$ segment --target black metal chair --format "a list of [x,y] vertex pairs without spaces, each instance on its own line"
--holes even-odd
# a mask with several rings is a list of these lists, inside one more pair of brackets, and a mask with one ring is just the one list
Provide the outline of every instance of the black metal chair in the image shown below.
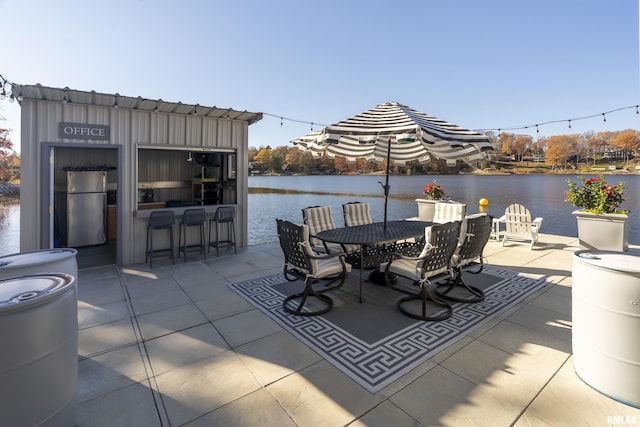
[[462,224],[460,238],[458,245],[451,259],[451,266],[454,274],[453,279],[449,280],[444,286],[438,287],[435,291],[439,296],[453,301],[469,303],[482,301],[485,297],[484,292],[476,287],[467,284],[463,279],[463,270],[473,274],[477,274],[481,272],[484,264],[483,251],[492,233],[493,219],[491,215],[480,214],[465,217]]
[[326,242],[322,241],[315,236],[322,231],[335,229],[336,227],[332,214],[332,210],[330,206],[312,206],[302,209],[303,219],[303,223],[309,227],[310,238],[310,242],[313,248],[316,253],[324,253],[345,252],[345,248],[341,244]]
[[[226,246],[229,250],[233,245],[234,251],[237,255],[235,228],[235,208],[232,206],[225,206],[217,208],[213,218],[209,222],[209,252],[211,247],[215,247],[217,256],[219,256],[219,250],[221,245]],[[220,241],[221,232],[221,228],[226,227],[226,238]],[[211,234],[214,229],[215,231],[215,241],[212,240]]]
[[[283,270],[285,278],[289,281],[303,280],[305,284],[302,292],[296,293],[285,298],[283,302],[283,308],[288,313],[301,316],[311,316],[324,314],[333,308],[333,300],[324,293],[342,286],[347,274],[351,269],[351,265],[345,262],[345,253],[341,252],[324,255],[317,255],[312,249],[309,239],[309,229],[307,225],[297,225],[288,221],[276,219],[280,245],[284,255],[284,265]],[[320,282],[320,279],[329,279],[327,283]]]
[[[173,211],[155,211],[150,214],[147,228],[147,232],[145,256],[145,264],[149,259],[150,267],[153,267],[153,260],[156,255],[164,254],[168,252],[174,265],[175,264],[174,249],[173,225],[175,224],[175,217]],[[169,234],[170,248],[154,249],[153,240],[154,230],[168,230]]]
[[[179,253],[182,251],[185,263],[188,249],[199,249],[200,254],[204,254],[204,258],[206,259],[206,249],[205,230],[204,232],[206,217],[206,211],[202,208],[189,208],[184,211],[179,227]],[[188,227],[195,227],[199,227],[199,243],[188,245],[187,242],[187,233]],[[183,234],[184,236],[184,242],[183,239]]]
[[[403,314],[416,319],[430,321],[437,321],[444,320],[452,316],[453,310],[450,304],[438,296],[433,289],[432,282],[440,279],[445,280],[451,277],[450,261],[457,246],[460,234],[460,221],[455,221],[442,224],[435,224],[425,229],[425,239],[422,244],[422,249],[418,256],[405,255],[411,251],[410,246],[405,246],[406,253],[393,253],[391,261],[382,264],[380,269],[384,271],[385,281],[389,287],[409,295],[398,302],[398,308]],[[418,294],[407,289],[398,279],[402,277],[408,279],[419,288]],[[418,313],[410,309],[412,301],[419,301]],[[430,307],[432,314],[427,313]]]

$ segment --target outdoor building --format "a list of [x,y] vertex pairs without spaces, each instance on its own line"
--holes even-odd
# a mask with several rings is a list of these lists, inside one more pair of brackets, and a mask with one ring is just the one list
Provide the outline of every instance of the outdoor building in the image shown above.
[[[177,253],[178,223],[185,208],[201,205],[210,216],[219,206],[234,206],[236,210],[237,247],[247,246],[248,140],[248,126],[262,119],[262,114],[225,108],[203,106],[111,94],[47,87],[36,85],[15,85],[13,89],[21,106],[21,252],[60,247],[83,246],[112,248],[114,264],[125,265],[144,262],[147,227],[150,212],[159,209],[172,210],[176,215],[175,237]],[[93,189],[77,190],[96,178],[105,184]],[[101,193],[94,197],[74,198],[76,191]],[[157,235],[155,245],[168,245],[168,237]],[[73,183],[82,181],[79,188]]]

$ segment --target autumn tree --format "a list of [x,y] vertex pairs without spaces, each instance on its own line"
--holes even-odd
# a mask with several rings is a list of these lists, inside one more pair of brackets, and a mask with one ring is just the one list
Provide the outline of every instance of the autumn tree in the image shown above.
[[531,147],[533,140],[532,136],[528,135],[516,135],[512,143],[513,148],[513,152],[517,155],[519,155],[521,161],[523,155],[527,154],[527,151],[531,149]]
[[640,147],[640,139],[637,131],[631,129],[624,131],[617,134],[611,139],[611,145],[625,152],[625,158],[628,158],[628,153],[632,152]]
[[350,166],[346,159],[346,158],[338,156],[334,159],[334,164],[336,172],[343,174],[348,173],[350,170]]
[[298,147],[292,147],[286,151],[284,158],[287,165],[288,163],[289,168],[294,171],[299,171],[303,158],[303,156]]
[[5,182],[9,182],[18,181],[20,178],[20,159],[18,155],[14,150],[14,146],[9,135],[11,130],[0,128],[0,181]]
[[497,151],[504,155],[510,156],[514,151],[513,143],[515,139],[516,135],[511,133],[503,132],[498,135],[498,142],[499,146],[495,147]]
[[556,136],[553,136],[546,138],[546,144],[545,161],[554,165],[562,165],[566,164],[568,157],[575,152],[577,136],[565,135],[560,135]]
[[254,158],[254,161],[259,163],[264,169],[268,169],[270,167],[271,159],[271,149],[268,145],[266,148],[263,148],[258,151]]

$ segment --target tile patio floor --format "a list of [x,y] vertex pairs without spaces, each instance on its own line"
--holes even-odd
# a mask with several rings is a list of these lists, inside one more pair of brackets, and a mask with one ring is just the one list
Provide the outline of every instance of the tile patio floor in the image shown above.
[[543,235],[533,251],[526,246],[503,246],[491,240],[484,251],[489,264],[547,277],[551,284],[374,395],[369,393],[228,288],[227,284],[282,271],[282,254],[277,243],[254,246],[204,260],[193,255],[186,263],[159,260],[152,269],[144,265],[79,270],[79,324],[78,427],[118,426],[386,426],[531,426],[618,425],[621,420],[640,422],[640,410],[621,404],[591,389],[574,374],[571,350],[571,282],[572,254],[577,248],[577,238]]

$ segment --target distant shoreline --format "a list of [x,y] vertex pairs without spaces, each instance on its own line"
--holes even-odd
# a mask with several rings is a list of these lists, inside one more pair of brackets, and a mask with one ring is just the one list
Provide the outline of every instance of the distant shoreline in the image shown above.
[[18,185],[7,183],[0,183],[0,204],[20,204],[20,188]]

